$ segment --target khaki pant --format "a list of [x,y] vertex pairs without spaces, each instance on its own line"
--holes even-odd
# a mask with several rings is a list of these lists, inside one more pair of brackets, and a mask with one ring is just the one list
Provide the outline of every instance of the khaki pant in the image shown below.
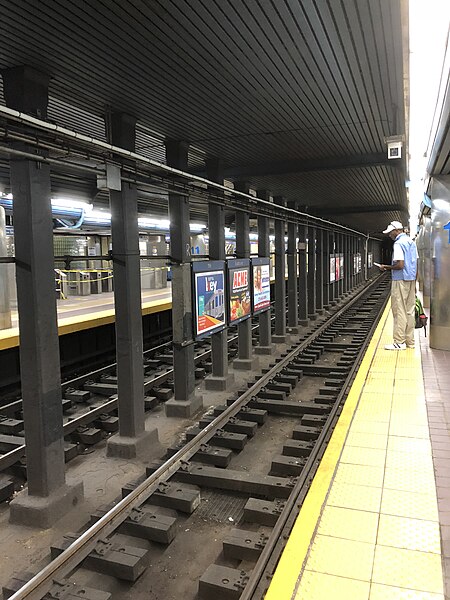
[[414,347],[415,307],[415,281],[392,280],[391,293],[391,306],[394,320],[393,327],[393,339],[394,343],[405,343],[409,347]]

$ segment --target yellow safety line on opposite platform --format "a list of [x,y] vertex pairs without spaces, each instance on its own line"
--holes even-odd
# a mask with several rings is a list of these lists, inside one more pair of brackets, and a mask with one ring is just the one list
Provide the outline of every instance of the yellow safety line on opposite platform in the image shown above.
[[[76,332],[109,324],[115,322],[115,309],[109,309],[107,310],[64,318],[58,320],[58,335],[64,335]],[[20,340],[18,327],[0,331],[0,350],[3,350],[19,346]],[[142,303],[142,315],[148,315],[172,309],[172,300],[163,301],[158,300]]]
[[295,587],[307,555],[311,540],[317,526],[338,461],[342,452],[349,428],[356,408],[380,338],[390,310],[390,304],[385,310],[375,331],[356,376],[332,436],[298,516],[280,560],[266,596],[264,600],[288,600],[292,598],[295,591]]

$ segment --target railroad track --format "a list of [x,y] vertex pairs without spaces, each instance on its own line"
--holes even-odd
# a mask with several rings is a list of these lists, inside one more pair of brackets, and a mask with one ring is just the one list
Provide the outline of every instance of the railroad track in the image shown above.
[[170,448],[162,460],[149,466],[140,479],[123,487],[123,499],[112,505],[100,507],[83,530],[66,536],[53,546],[49,563],[36,575],[21,574],[4,587],[4,597],[15,600],[45,598],[135,599],[168,600],[181,597],[219,600],[225,598],[257,599],[262,598],[289,531],[324,451],[356,370],[388,297],[388,280],[381,278],[361,291],[324,323],[318,324],[308,338],[294,346],[245,388],[229,399],[226,405],[215,406],[187,431],[183,442]]
[[[67,462],[83,453],[85,448],[95,446],[106,436],[118,431],[116,362],[115,362],[62,383],[63,408],[64,416],[65,458]],[[8,499],[26,476],[24,426],[22,408],[22,399],[0,406],[0,474],[13,467],[19,473],[20,481],[6,480],[0,483],[0,502]],[[159,402],[168,400],[173,393],[172,343],[168,341],[145,351],[143,356],[145,377],[144,382],[145,399],[145,411],[151,411]],[[210,344],[207,340],[196,344],[195,362],[197,379],[203,379],[212,369]],[[237,354],[237,335],[231,334],[228,339],[228,357],[231,361]],[[256,334],[259,326],[255,324],[252,331]]]

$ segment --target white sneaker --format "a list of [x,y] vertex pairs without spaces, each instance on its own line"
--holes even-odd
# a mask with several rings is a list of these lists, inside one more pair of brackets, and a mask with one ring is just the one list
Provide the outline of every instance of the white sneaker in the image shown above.
[[386,345],[383,347],[387,350],[406,350],[406,344],[404,343],[394,343],[392,344]]

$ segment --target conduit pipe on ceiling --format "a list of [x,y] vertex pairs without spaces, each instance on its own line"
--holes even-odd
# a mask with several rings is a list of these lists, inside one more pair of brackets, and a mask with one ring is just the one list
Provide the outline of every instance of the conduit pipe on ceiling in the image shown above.
[[[209,180],[169,166],[138,154],[62,127],[52,123],[49,123],[8,107],[0,106],[0,115],[7,119],[16,121],[48,132],[55,133],[70,140],[80,142],[99,149],[113,153],[125,158],[139,162],[176,176],[185,178],[189,181],[198,183],[224,191],[251,201],[252,203],[267,206],[273,209],[273,203],[236,190],[233,190],[225,186]],[[362,232],[353,229],[297,210],[285,207],[277,206],[277,209],[282,211],[284,215],[306,218],[316,222],[323,223],[334,228],[338,228],[350,232],[359,236],[365,236]]]

